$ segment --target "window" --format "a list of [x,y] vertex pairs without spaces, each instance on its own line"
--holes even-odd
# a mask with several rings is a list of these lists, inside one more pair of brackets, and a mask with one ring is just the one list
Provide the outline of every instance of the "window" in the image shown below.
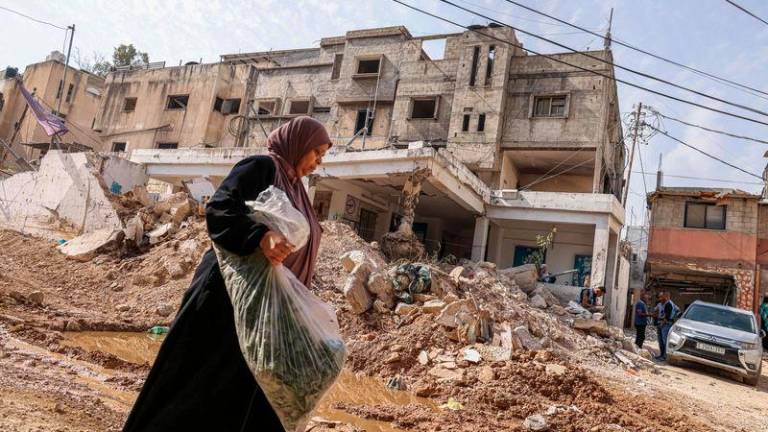
[[129,112],[134,111],[136,106],[137,100],[138,99],[134,97],[124,98],[124,102],[123,111],[125,112]]
[[157,144],[157,148],[160,149],[178,149],[178,143],[172,142],[158,142]]
[[277,107],[278,105],[276,100],[263,100],[259,101],[256,101],[256,111],[258,116],[271,116],[276,115],[277,111]]
[[112,152],[125,152],[127,147],[127,143],[125,142],[113,142],[112,145]]
[[72,84],[70,84],[68,88],[67,94],[65,100],[67,103],[71,102],[71,101],[73,97],[74,85]]
[[362,75],[378,75],[380,71],[381,59],[377,58],[375,59],[364,59],[358,60],[357,71],[356,73]]
[[238,98],[234,99],[222,99],[217,97],[214,104],[214,110],[220,112],[224,115],[235,114],[239,112],[240,108],[241,99]]
[[470,116],[469,114],[465,114],[464,116],[463,114],[462,130],[463,132],[467,132],[469,130]]
[[314,106],[313,109],[313,113],[330,113],[331,109],[330,107],[320,106]]
[[60,99],[62,95],[63,89],[63,82],[64,81],[60,80],[57,90],[56,97],[56,99]]
[[332,70],[331,75],[331,79],[338,79],[340,75],[341,63],[342,65],[343,58],[343,54],[335,54],[334,57]]
[[357,114],[355,129],[355,134],[359,133],[366,125],[366,116],[367,118],[367,128],[366,135],[370,136],[372,133],[374,116],[372,112],[371,113],[366,109],[362,110],[359,110]]
[[474,86],[476,82],[477,69],[478,67],[480,47],[476,45],[473,50],[473,54],[471,67],[470,76],[469,86]]
[[189,95],[172,95],[168,97],[166,109],[171,110],[185,110],[188,104]]
[[492,45],[488,47],[487,62],[487,66],[486,70],[485,85],[490,85],[492,80],[491,81],[492,76],[495,57],[495,52],[496,46]]
[[565,117],[566,113],[566,109],[567,95],[558,95],[556,96],[538,96],[534,98],[532,117]]
[[690,228],[700,228],[721,230],[725,230],[726,212],[727,206],[707,203],[696,203],[690,202],[686,204],[684,226]]
[[290,101],[289,114],[293,115],[308,114],[310,111],[310,100],[294,100]]
[[414,119],[437,119],[438,115],[438,97],[431,97],[427,98],[412,99],[411,118]]
[[484,114],[480,114],[478,118],[478,122],[477,129],[478,132],[482,132],[484,131],[486,115]]

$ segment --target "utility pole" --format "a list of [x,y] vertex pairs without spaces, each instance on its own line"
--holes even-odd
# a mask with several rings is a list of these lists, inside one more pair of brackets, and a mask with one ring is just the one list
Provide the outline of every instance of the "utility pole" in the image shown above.
[[630,159],[626,179],[626,183],[624,187],[624,191],[622,195],[622,206],[626,207],[627,198],[629,193],[630,182],[636,146],[639,133],[640,120],[642,108],[642,102],[639,102],[636,110],[634,113],[634,122],[632,134],[632,146],[630,154]]
[[[65,66],[63,76],[61,83],[61,92],[58,99],[57,104],[56,112],[55,114],[59,117],[61,117],[61,105],[62,101],[66,96],[66,80],[71,52],[73,40],[75,29],[75,24],[70,25],[66,28],[70,31],[70,36],[68,49],[66,58],[65,62]],[[51,144],[49,148],[53,148],[55,142],[59,135],[55,135],[51,137]]]

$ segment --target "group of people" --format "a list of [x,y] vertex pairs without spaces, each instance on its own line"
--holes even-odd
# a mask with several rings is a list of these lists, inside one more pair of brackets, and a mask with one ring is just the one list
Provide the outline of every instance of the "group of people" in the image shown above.
[[649,295],[645,292],[642,293],[639,300],[635,304],[635,315],[634,324],[636,331],[636,335],[635,344],[641,349],[646,338],[646,329],[649,324],[649,317],[652,321],[653,325],[656,329],[657,338],[660,348],[660,352],[656,359],[660,361],[666,361],[666,343],[669,332],[674,322],[679,316],[681,312],[677,305],[671,299],[671,295],[669,291],[662,291],[657,294],[657,302],[653,309],[649,309],[648,305]]

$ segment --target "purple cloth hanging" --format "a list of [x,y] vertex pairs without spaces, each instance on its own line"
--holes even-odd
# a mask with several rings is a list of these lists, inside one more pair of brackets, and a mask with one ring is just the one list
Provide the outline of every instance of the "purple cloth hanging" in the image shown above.
[[69,131],[63,119],[49,112],[26,90],[21,82],[19,82],[20,89],[29,106],[32,110],[37,121],[44,130],[48,136],[59,135],[63,135]]

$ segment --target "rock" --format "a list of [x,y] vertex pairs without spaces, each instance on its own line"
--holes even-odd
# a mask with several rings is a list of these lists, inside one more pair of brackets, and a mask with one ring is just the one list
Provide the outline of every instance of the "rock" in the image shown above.
[[527,327],[525,326],[517,326],[513,331],[514,334],[519,341],[522,347],[528,350],[533,351],[537,351],[543,348],[537,339],[534,339],[531,335]]
[[65,413],[65,408],[63,404],[61,403],[56,403],[54,407],[54,412],[61,414]]
[[537,295],[533,295],[530,299],[530,302],[531,306],[541,309],[546,309],[547,307],[547,303],[545,299],[540,295],[536,294]]
[[450,278],[457,284],[460,282],[460,278],[465,270],[466,269],[462,266],[456,266],[449,274]]
[[413,304],[399,303],[398,303],[395,309],[395,313],[398,315],[405,315],[409,314],[413,311],[418,309],[418,306]]
[[442,298],[442,299],[445,304],[449,304],[455,302],[459,300],[459,298],[456,294],[450,293],[446,295]]
[[611,336],[607,321],[598,321],[590,319],[574,319],[572,327],[577,330],[580,330],[595,334],[604,337],[609,337]]
[[368,277],[367,286],[369,292],[376,296],[376,298],[382,301],[387,308],[393,309],[397,301],[395,294],[394,284],[388,274],[384,271],[375,271]]
[[353,250],[343,254],[340,259],[342,266],[347,273],[351,273],[356,266],[366,261],[366,257],[364,252],[360,250]]
[[437,314],[441,312],[445,308],[446,304],[444,301],[437,299],[433,300],[429,300],[421,307],[424,312],[432,314]]
[[568,369],[564,366],[557,364],[546,364],[545,368],[545,372],[550,375],[561,376],[565,374],[567,370]]
[[28,301],[33,304],[36,305],[42,305],[44,301],[44,293],[40,291],[34,291],[27,296]]
[[592,319],[598,321],[603,319],[604,315],[603,313],[593,313],[592,315]]
[[481,261],[476,264],[476,268],[480,268],[488,271],[489,272],[495,272],[498,266],[494,263],[486,261]]
[[484,345],[480,344],[476,344],[474,347],[479,353],[482,359],[489,362],[504,361],[511,360],[512,352],[512,346],[507,347]]
[[492,367],[488,366],[483,366],[478,373],[478,381],[485,383],[489,383],[495,380],[496,376],[495,372]]
[[384,363],[389,364],[393,363],[398,362],[401,360],[400,354],[397,352],[393,352],[388,355],[384,361]]
[[160,316],[162,317],[166,317],[173,313],[174,311],[174,307],[169,304],[161,304],[156,308],[155,313]]
[[463,359],[471,363],[477,364],[478,363],[482,360],[482,356],[481,355],[477,350],[470,348],[469,349],[465,349],[464,352]]
[[343,288],[343,293],[347,301],[351,307],[352,313],[361,314],[370,309],[373,304],[373,298],[368,291],[365,284],[369,277],[371,272],[371,263],[364,262],[357,265],[352,271],[347,279]]
[[457,363],[453,361],[448,362],[440,363],[438,366],[445,369],[453,370],[457,368]]
[[119,312],[126,312],[130,310],[131,309],[130,305],[124,304],[119,304],[121,305],[117,305],[116,310]]
[[560,300],[547,288],[542,283],[538,283],[535,290],[530,294],[534,295],[538,295],[542,297],[546,302],[549,307],[555,306],[561,306]]
[[427,365],[430,361],[428,353],[426,351],[422,350],[419,354],[417,358],[419,364],[423,365]]
[[385,303],[378,299],[375,299],[373,303],[373,308],[377,313],[382,314],[386,314],[391,312],[391,309],[387,307]]
[[535,414],[527,417],[524,421],[523,424],[524,429],[532,431],[545,431],[549,428],[545,417],[539,414]]
[[520,303],[524,302],[528,300],[528,295],[524,292],[518,288],[514,288],[509,294],[510,298],[519,303]]
[[530,293],[536,288],[537,278],[536,266],[533,264],[525,264],[525,265],[503,269],[497,272],[500,277],[508,279],[515,282],[518,287],[525,293]]
[[178,204],[178,205],[170,209],[170,213],[174,224],[178,225],[188,217],[192,215],[195,208],[192,204],[189,199],[186,199]]
[[148,233],[149,243],[153,245],[158,243],[162,241],[166,236],[170,235],[173,229],[173,223],[169,222],[157,227]]
[[633,339],[629,337],[626,337],[622,339],[622,346],[624,350],[631,352],[635,354],[638,354],[639,349],[638,348],[635,344]]
[[454,370],[446,369],[438,365],[429,370],[427,374],[434,376],[440,381],[459,381],[463,380],[464,376],[464,369],[456,369]]
[[164,263],[165,269],[172,279],[179,279],[185,277],[187,273],[184,267],[179,261],[166,259]]
[[418,293],[419,294],[414,294],[413,297],[414,301],[418,302],[425,303],[432,300],[438,299],[436,296],[428,294],[424,294]]
[[436,322],[444,327],[455,328],[461,323],[460,314],[464,313],[472,315],[477,312],[477,305],[470,299],[466,299],[462,300],[456,301],[445,306],[437,317]]

